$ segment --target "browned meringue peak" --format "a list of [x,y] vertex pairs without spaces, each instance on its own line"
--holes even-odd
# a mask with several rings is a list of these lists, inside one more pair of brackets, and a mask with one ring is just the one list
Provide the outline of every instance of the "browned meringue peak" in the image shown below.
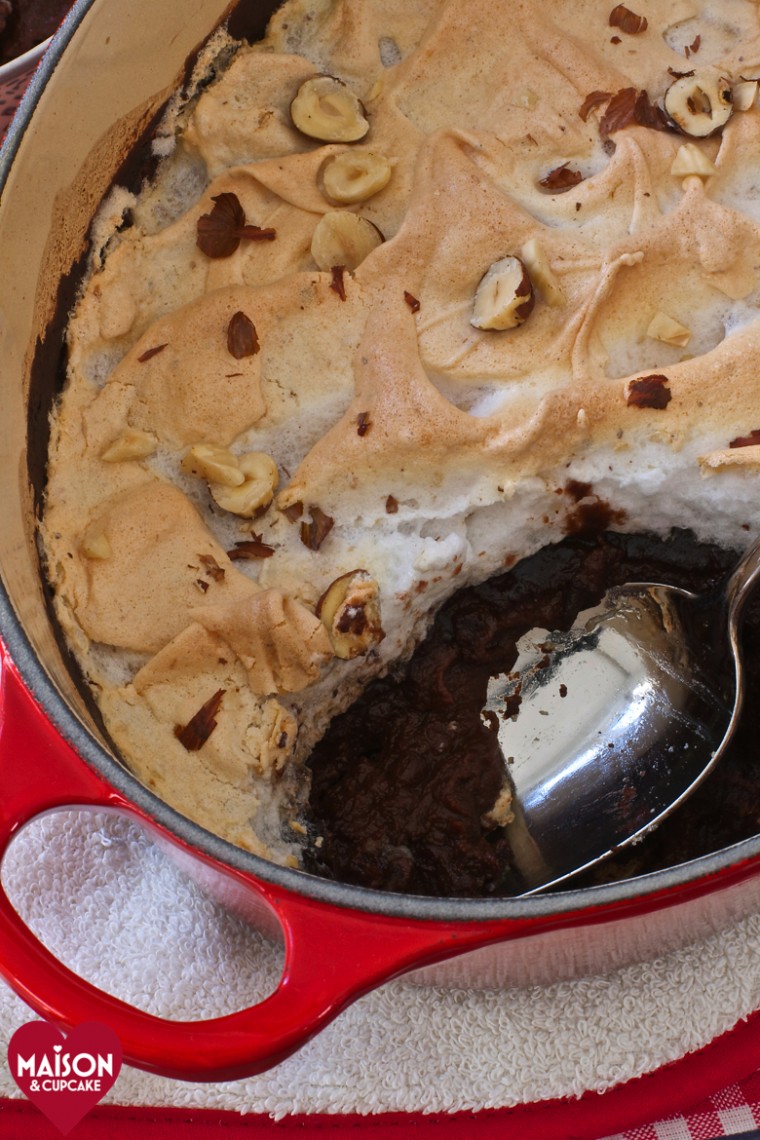
[[345,416],[317,442],[298,468],[288,487],[278,497],[278,506],[285,508],[301,502],[327,512],[341,523],[350,523],[358,516],[378,515],[389,495],[402,502],[412,496],[422,509],[439,510],[443,516],[453,510],[461,493],[482,479],[492,482],[507,473],[501,464],[497,476],[485,451],[492,444],[507,452],[521,453],[538,434],[543,413],[539,407],[526,422],[508,427],[500,422],[472,417],[455,407],[433,386],[420,362],[414,319],[395,280],[395,287],[377,292],[355,360],[356,394]]
[[[706,180],[706,189],[711,198],[760,222],[760,200],[756,188],[760,182],[760,108],[756,107],[733,115],[722,131],[714,161],[716,173]],[[760,74],[760,69],[753,74]]]
[[[274,698],[263,700],[249,688],[247,672],[227,641],[198,622],[192,622],[137,672],[129,688],[147,701],[157,719],[171,727],[186,726],[212,695],[223,689],[224,696],[214,717],[218,724],[201,747],[215,755],[215,767],[223,777],[225,768],[236,766],[242,753],[246,767],[266,776],[280,769],[292,751],[296,736],[296,726],[292,715]],[[235,734],[236,745],[232,745],[231,729]],[[168,689],[174,698],[166,701]]]
[[[734,307],[729,301],[755,293],[755,300],[747,315],[758,315],[757,287],[760,281],[760,228],[743,216],[709,200],[701,179],[687,179],[680,208],[638,237],[639,256],[611,258],[600,274],[598,290],[590,303],[573,353],[576,378],[623,377],[633,373],[661,369],[687,360],[692,370],[700,369],[702,355],[718,347],[726,336],[726,327]],[[686,333],[685,343],[669,342],[649,330],[657,314],[676,320]]]
[[366,96],[380,76],[424,40],[426,29],[436,18],[445,5],[443,0],[415,0],[414,5],[405,0],[387,0],[380,6],[370,0],[341,0],[330,5],[300,2],[273,15],[267,42],[277,51],[296,51],[311,60],[315,70],[330,72],[355,85],[358,94]]
[[78,556],[65,568],[73,589],[75,614],[86,634],[94,641],[126,649],[155,653],[188,624],[197,606],[212,600],[242,602],[259,590],[255,583],[236,569],[219,544],[212,537],[195,508],[180,490],[156,478],[107,501],[83,529]]
[[[277,460],[284,464],[297,462],[329,418],[342,414],[353,394],[353,358],[366,317],[368,301],[362,286],[346,275],[344,300],[334,291],[331,273],[295,273],[261,289],[238,286],[220,289],[156,322],[113,371],[105,386],[80,412],[90,464],[131,428],[154,434],[160,442],[184,446],[201,441],[227,447],[238,439],[244,450],[268,450],[277,443],[269,433],[286,422],[290,424],[287,441],[278,451]],[[244,312],[254,323],[260,350],[253,356],[237,360],[227,351],[226,330],[233,313]],[[255,425],[267,435],[245,446],[246,430]],[[135,464],[107,463],[109,480]],[[81,480],[80,465],[66,470],[66,484]],[[142,362],[139,357],[165,342],[167,347]],[[66,445],[69,455],[82,444],[75,435]],[[103,481],[102,463],[90,481]],[[303,370],[307,354],[314,363],[311,369]]]
[[[418,43],[425,26],[440,7],[440,0],[418,0],[413,6],[402,0],[391,0],[380,10],[366,0],[347,0],[316,13],[312,5],[304,6],[302,20],[289,16],[284,28],[275,14],[270,33],[264,43],[239,51],[228,70],[201,95],[183,137],[190,148],[202,157],[212,178],[231,167],[310,151],[319,145],[293,127],[289,109],[301,83],[320,72],[328,71],[350,85],[362,99],[368,100],[387,67]],[[324,54],[324,43],[330,43],[329,59]],[[293,46],[303,54],[288,54]]]
[[237,286],[218,290],[171,313],[155,322],[126,354],[82,419],[90,446],[99,455],[129,427],[154,434],[161,443],[182,446],[205,440],[225,446],[263,416],[265,409],[261,388],[261,351],[238,358],[229,350],[229,325],[236,313],[243,313],[253,324],[258,337],[262,336],[263,325],[257,307],[260,294],[255,290]]
[[[679,147],[684,140],[672,134],[632,125],[616,134],[614,152],[601,160],[583,152],[550,162],[533,141],[477,132],[457,132],[466,156],[505,193],[540,222],[553,226],[581,229],[601,245],[647,226],[660,214],[669,212],[680,201],[680,181],[670,176],[670,170]],[[552,193],[541,187],[540,180],[551,173],[552,168],[566,163],[583,177],[570,191]]]
[[367,105],[372,125],[369,137],[356,144],[328,144],[306,153],[265,160],[256,163],[254,173],[259,182],[288,203],[317,214],[336,209],[336,204],[328,200],[322,192],[322,173],[324,166],[332,157],[355,150],[375,152],[387,158],[392,165],[392,175],[389,183],[383,190],[349,208],[372,221],[386,238],[393,236],[402,222],[413,185],[418,154],[425,136],[395,107],[392,100],[369,100]]
[[[587,435],[582,447],[575,448],[577,455],[583,450],[593,455],[595,448],[608,447],[612,453],[633,452],[634,458],[643,444],[654,442],[667,452],[677,453],[687,448],[691,458],[678,460],[680,466],[724,467],[720,461],[705,465],[705,458],[713,453],[727,451],[732,440],[750,435],[756,426],[760,383],[754,363],[760,352],[760,319],[755,319],[698,358],[683,360],[655,370],[636,371],[617,380],[602,381],[597,376],[578,383],[573,390],[574,405],[583,409],[582,419]],[[631,385],[651,375],[661,378],[671,397],[665,408],[638,406],[628,402]],[[552,416],[556,413],[559,431],[562,417],[554,406]],[[754,457],[750,453],[745,465],[752,466]],[[554,425],[547,444],[555,439]],[[709,504],[709,494],[705,491],[705,503]],[[567,453],[570,457],[574,450],[568,446]],[[734,465],[743,465],[739,457]]]
[[275,589],[266,589],[242,601],[223,602],[199,607],[193,615],[209,632],[221,638],[231,647],[246,670],[251,691],[263,696],[279,693],[299,692],[318,678],[323,667],[334,656],[326,628],[318,618],[298,602]]
[[201,156],[212,180],[229,168],[261,160],[314,149],[315,143],[293,127],[289,111],[290,103],[300,84],[314,74],[314,67],[308,60],[296,55],[273,54],[258,48],[240,50],[222,76],[202,93],[183,135],[184,142]]
[[[745,350],[759,337],[755,324],[725,341],[694,338],[699,360],[652,341],[675,399],[665,410],[626,406],[630,381],[640,378],[636,363],[609,365],[615,351],[645,338],[655,305],[667,305],[673,296],[673,265],[679,266],[685,305],[713,306],[713,325],[730,308],[714,282],[745,259],[759,258],[757,228],[740,216],[708,200],[701,181],[689,179],[679,209],[612,248],[596,267],[577,310],[572,360],[560,360],[554,384],[510,405],[509,414],[472,417],[455,408],[434,386],[421,365],[410,313],[400,299],[407,276],[397,277],[397,261],[410,268],[412,286],[425,280],[428,259],[431,280],[444,278],[433,245],[456,266],[466,265],[467,252],[456,239],[433,228],[434,239],[404,245],[406,234],[426,232],[412,223],[358,270],[357,279],[379,294],[357,356],[357,392],[349,411],[306,458],[279,499],[281,507],[301,501],[318,505],[344,522],[369,511],[389,494],[403,502],[412,483],[417,504],[438,504],[445,514],[447,492],[482,479],[501,483],[538,474],[603,440],[613,440],[621,426],[637,437],[656,437],[678,448],[689,437],[729,441],[750,414],[756,390],[747,373],[752,356]],[[465,230],[477,245],[476,222]],[[562,341],[547,338],[545,353]],[[426,312],[424,287],[418,321]],[[359,434],[358,416],[370,427]],[[514,340],[528,330],[530,322],[514,333]],[[530,374],[530,353],[523,365]],[[510,343],[512,329],[502,337]]]
[[[504,17],[499,4],[470,0],[446,5],[424,48],[389,76],[386,99],[394,103],[425,133],[451,126],[497,136],[511,152],[538,155],[550,168],[553,151],[558,164],[565,161],[588,161],[599,141],[598,124],[606,104],[590,111],[585,124],[579,114],[587,97],[598,91],[613,94],[627,87],[646,91],[653,104],[662,100],[676,73],[708,65],[735,80],[760,60],[760,35],[756,12],[747,4],[718,21],[703,13],[686,41],[676,29],[687,28],[697,10],[691,3],[633,5],[649,24],[640,35],[620,34],[608,24],[612,8],[569,0],[549,3],[524,0],[510,5],[510,51],[506,54],[493,30]],[[683,51],[698,35],[702,20],[702,37],[687,64]]]
[[[153,321],[215,289],[234,284],[264,285],[276,281],[286,273],[313,267],[310,252],[311,237],[318,217],[285,203],[257,181],[252,167],[231,170],[212,183],[199,201],[176,222],[156,234],[142,234],[136,227],[127,231],[84,296],[72,324],[72,368],[86,370],[85,346],[90,357],[95,349],[131,348]],[[275,240],[258,241],[242,240],[237,250],[228,257],[210,258],[197,247],[197,221],[213,209],[213,198],[224,193],[235,194],[243,208],[247,223],[276,230]]]
[[[604,206],[612,215],[605,226],[569,229],[543,226],[502,191],[471,161],[472,147],[459,136],[445,132],[431,139],[418,163],[416,188],[404,225],[395,238],[380,249],[357,270],[357,280],[369,288],[380,288],[393,277],[398,281],[396,288],[409,290],[421,304],[416,318],[422,361],[431,374],[448,377],[447,395],[462,406],[470,406],[472,383],[489,380],[504,389],[516,384],[528,386],[532,402],[545,389],[569,382],[573,345],[587,305],[592,301],[604,265],[639,248],[629,234],[638,199],[624,192],[610,212],[608,195],[610,182],[616,188],[625,178],[600,177],[603,185],[592,198],[589,191],[588,219]],[[557,281],[561,298],[548,294],[537,279],[534,283],[537,299],[533,312],[521,328],[499,333],[474,329],[470,323],[473,300],[480,279],[494,262],[510,254],[518,256],[529,240],[537,240]],[[621,149],[621,164],[639,149],[634,141]],[[461,392],[450,382],[465,381]]]
[[[426,39],[424,49],[402,63],[393,77],[393,95],[400,109],[426,134],[455,124],[461,128],[494,131],[516,137],[539,130],[564,128],[572,147],[593,129],[582,122],[577,112],[588,94],[598,89],[614,91],[626,85],[626,70],[632,62],[629,52],[604,60],[601,53],[603,41],[609,38],[609,25],[601,21],[598,3],[593,18],[574,0],[548,4],[527,0],[514,0],[509,7],[507,29],[503,5],[494,1],[462,0],[444,5],[441,16]],[[591,18],[600,23],[599,51],[580,41],[572,33],[581,24],[586,32]],[[677,57],[663,49],[662,53],[671,64]],[[504,52],[504,37],[508,35],[509,51]]]
[[[134,762],[141,782],[184,814],[247,849],[263,855],[271,853],[254,831],[251,821],[260,807],[260,796],[268,794],[264,783],[255,784],[254,775],[270,778],[292,755],[297,729],[293,716],[274,698],[262,699],[251,693],[244,670],[224,643],[193,622],[137,673],[133,683],[104,691],[101,706],[107,728],[118,741],[127,763]],[[206,721],[205,730],[193,733],[192,721],[211,700],[217,707]],[[176,734],[184,728],[186,743],[199,745],[188,749]]]

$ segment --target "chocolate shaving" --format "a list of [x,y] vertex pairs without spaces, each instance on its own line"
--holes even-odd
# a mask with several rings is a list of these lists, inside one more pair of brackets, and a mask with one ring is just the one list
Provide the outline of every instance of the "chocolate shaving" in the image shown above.
[[199,560],[205,569],[207,574],[215,581],[219,582],[223,580],[225,575],[225,570],[221,567],[213,556],[209,555],[200,555]]
[[209,588],[209,583],[202,579],[196,579],[195,584],[198,589],[203,593],[207,592]]
[[319,549],[334,525],[334,519],[327,515],[317,506],[312,506],[311,511],[311,522],[302,522],[300,530],[301,541],[308,548],[315,551]]
[[218,259],[230,256],[237,250],[242,239],[254,241],[274,240],[276,236],[275,229],[266,229],[247,223],[243,208],[237,196],[231,192],[225,192],[212,198],[213,206],[212,210],[198,218],[196,243],[199,249],[210,258]]
[[699,50],[701,45],[701,36],[697,35],[691,45],[686,46],[684,49],[684,54],[688,60],[692,54],[696,54]]
[[574,187],[583,180],[583,176],[580,172],[569,167],[567,162],[551,170],[544,178],[539,180],[539,184],[542,188],[554,192],[563,193]]
[[748,436],[737,437],[728,443],[730,448],[739,448],[760,445],[760,429],[753,429]]
[[274,555],[276,548],[261,541],[263,536],[254,534],[251,540],[236,541],[234,549],[227,551],[227,555],[232,561],[239,560],[266,559]]
[[303,503],[298,501],[283,509],[283,512],[290,522],[294,522],[301,518],[303,514]]
[[588,95],[584,101],[580,109],[579,114],[583,122],[586,122],[591,111],[606,102],[611,98],[611,93],[599,90],[595,90]]
[[227,344],[228,350],[233,357],[238,360],[257,354],[260,347],[255,326],[249,317],[241,311],[236,311],[229,322],[227,332]]
[[392,495],[388,495],[385,505],[386,514],[394,514],[398,512],[399,505],[397,499]]
[[173,733],[188,752],[198,751],[208,739],[216,726],[217,722],[215,718],[221,705],[225,690],[221,688],[207,701],[203,705],[185,726],[176,725]]
[[630,383],[627,401],[628,406],[661,410],[666,408],[673,396],[668,386],[668,378],[663,375],[651,375],[644,377],[640,377]]
[[640,91],[632,87],[622,89],[611,97],[599,126],[600,136],[605,139],[614,132],[632,125],[638,125],[660,130],[668,130],[669,126],[667,118],[662,110],[651,102],[646,91]]
[[332,267],[331,271],[332,277],[330,288],[337,293],[342,302],[346,300],[346,295],[344,277],[346,267],[342,265],[337,265]]
[[420,308],[420,301],[409,292],[405,290],[404,293],[404,299],[406,303],[410,308],[413,314],[414,313],[418,312]]
[[688,77],[692,77],[695,73],[694,69],[687,71],[678,71],[671,67],[668,67],[668,73],[675,79],[685,78]]
[[167,342],[162,344],[157,345],[146,350],[137,358],[138,362],[142,363],[147,361],[164,350],[167,346]]
[[635,13],[622,4],[615,7],[610,14],[609,19],[609,26],[618,28],[626,34],[634,35],[644,32],[648,26],[648,22],[646,18]]
[[369,431],[372,425],[371,424],[370,416],[368,412],[361,412],[356,416],[357,430],[357,434],[361,437],[365,436]]

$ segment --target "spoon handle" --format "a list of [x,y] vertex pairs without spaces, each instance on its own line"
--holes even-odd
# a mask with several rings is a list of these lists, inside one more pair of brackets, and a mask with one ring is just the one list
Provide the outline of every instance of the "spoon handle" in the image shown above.
[[743,555],[728,579],[724,588],[724,595],[727,606],[729,625],[733,634],[737,631],[742,617],[744,605],[760,578],[760,536],[754,542]]

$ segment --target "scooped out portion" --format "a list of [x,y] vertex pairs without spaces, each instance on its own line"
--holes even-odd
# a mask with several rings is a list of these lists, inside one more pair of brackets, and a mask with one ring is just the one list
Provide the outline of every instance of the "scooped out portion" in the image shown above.
[[[155,136],[158,176],[137,197],[116,186],[94,221],[90,264],[68,328],[68,377],[54,414],[42,542],[57,616],[119,753],[144,783],[181,812],[234,843],[274,860],[389,889],[485,894],[510,891],[510,785],[502,762],[456,701],[469,690],[459,672],[489,644],[490,602],[465,605],[454,656],[425,642],[406,682],[439,709],[407,716],[393,680],[455,594],[556,552],[569,534],[580,542],[606,531],[664,539],[675,525],[693,534],[695,549],[740,550],[758,530],[760,299],[760,110],[760,21],[751,0],[649,1],[641,12],[592,0],[515,0],[506,26],[501,0],[289,0],[275,14],[261,44],[235,43],[219,31],[200,53],[192,95],[178,94]],[[523,601],[504,601],[505,630],[522,622]],[[372,704],[336,721],[366,689]],[[559,591],[548,572],[536,599]]]

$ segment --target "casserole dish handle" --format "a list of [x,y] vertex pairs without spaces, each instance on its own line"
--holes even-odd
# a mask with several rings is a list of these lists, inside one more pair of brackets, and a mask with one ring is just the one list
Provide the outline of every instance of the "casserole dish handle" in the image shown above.
[[202,1081],[238,1079],[265,1070],[289,1056],[361,994],[405,971],[505,936],[507,930],[525,924],[505,921],[465,924],[420,921],[349,909],[295,894],[210,859],[158,826],[98,775],[57,732],[25,686],[0,641],[0,859],[19,828],[41,813],[69,806],[111,807],[127,813],[209,870],[279,923],[285,943],[285,966],[276,990],[262,1002],[239,1012],[203,1021],[172,1021],[143,1012],[84,981],[56,959],[23,922],[0,885],[0,971],[11,986],[38,1014],[69,1029],[92,1019],[108,1024],[120,1039],[125,1060],[133,1066],[179,1079]]

